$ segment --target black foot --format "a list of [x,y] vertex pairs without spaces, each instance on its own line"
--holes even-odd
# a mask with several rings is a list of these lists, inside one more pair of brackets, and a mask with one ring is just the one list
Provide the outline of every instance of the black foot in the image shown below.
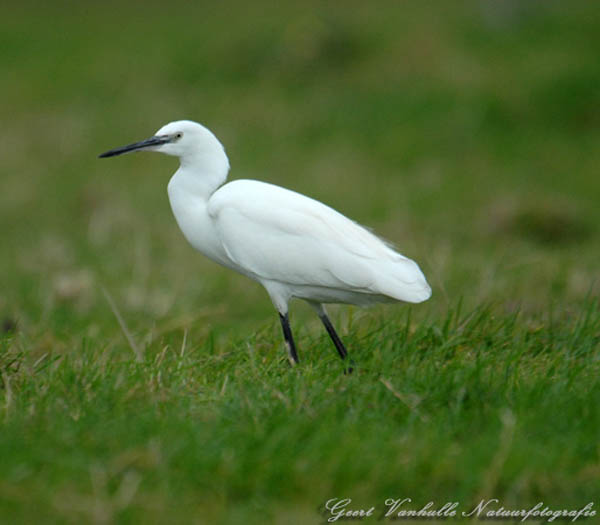
[[280,312],[280,320],[284,336],[285,342],[288,352],[289,359],[292,364],[298,364],[299,361],[294,341],[289,323],[289,318],[287,313],[283,316]]
[[[348,353],[345,347],[334,328],[328,317],[324,311],[318,315],[319,316],[335,346],[338,353],[341,359],[344,360],[348,357]],[[343,370],[345,374],[349,374],[353,372],[353,367],[351,366]],[[351,365],[355,364],[350,360]]]

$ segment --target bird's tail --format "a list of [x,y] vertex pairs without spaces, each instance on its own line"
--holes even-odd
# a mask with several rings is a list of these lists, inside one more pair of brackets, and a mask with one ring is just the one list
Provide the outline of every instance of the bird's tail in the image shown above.
[[431,297],[431,288],[417,263],[407,258],[402,258],[391,261],[387,261],[380,263],[376,276],[375,291],[381,294],[400,301],[415,303],[423,302]]

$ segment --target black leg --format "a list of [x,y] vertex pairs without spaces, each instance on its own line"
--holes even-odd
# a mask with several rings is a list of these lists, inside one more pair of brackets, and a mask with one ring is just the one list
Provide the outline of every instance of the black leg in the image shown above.
[[328,317],[324,311],[319,315],[325,327],[337,350],[342,360],[347,358],[348,353],[344,345],[335,330]]
[[294,364],[298,364],[299,360],[297,354],[296,349],[291,330],[289,323],[289,318],[287,312],[284,317],[280,312],[280,321],[282,326],[285,342],[288,352],[290,361]]

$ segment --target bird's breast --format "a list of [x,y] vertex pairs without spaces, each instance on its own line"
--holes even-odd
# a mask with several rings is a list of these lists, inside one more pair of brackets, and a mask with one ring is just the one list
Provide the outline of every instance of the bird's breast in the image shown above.
[[170,204],[178,226],[189,243],[196,249],[212,260],[225,266],[232,267],[232,263],[226,253],[221,243],[212,220],[207,212],[207,201],[202,198],[192,195],[172,182],[168,185],[168,193]]

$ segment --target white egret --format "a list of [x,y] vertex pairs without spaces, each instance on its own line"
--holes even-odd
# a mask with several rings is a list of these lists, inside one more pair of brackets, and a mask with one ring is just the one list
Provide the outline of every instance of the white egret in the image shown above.
[[317,312],[342,359],[347,358],[347,351],[326,314],[323,303],[343,303],[359,305],[401,301],[418,304],[431,296],[431,289],[417,263],[398,253],[369,231],[328,206],[298,193],[270,184],[253,180],[237,180],[224,184],[229,171],[229,160],[222,145],[210,130],[195,122],[183,120],[169,123],[161,128],[149,139],[105,152],[99,157],[109,157],[140,150],[159,152],[179,157],[180,166],[168,183],[168,194],[173,213],[182,232],[193,247],[214,261],[247,276],[263,285],[279,314],[290,361],[297,364],[298,358],[288,318],[288,302],[294,297],[306,300]]

